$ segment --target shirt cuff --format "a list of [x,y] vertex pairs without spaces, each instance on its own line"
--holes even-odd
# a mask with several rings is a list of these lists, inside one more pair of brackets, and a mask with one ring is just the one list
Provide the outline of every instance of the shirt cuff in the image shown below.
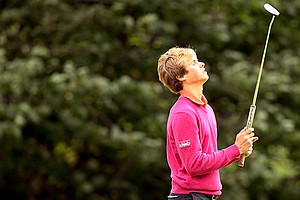
[[229,155],[232,155],[233,159],[238,160],[240,158],[241,154],[239,149],[236,144],[234,144],[232,145],[227,148]]

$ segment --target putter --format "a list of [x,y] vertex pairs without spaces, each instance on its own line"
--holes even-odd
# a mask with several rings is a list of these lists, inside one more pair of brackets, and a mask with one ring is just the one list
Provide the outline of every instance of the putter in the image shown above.
[[[261,62],[258,76],[254,94],[251,106],[250,107],[247,121],[246,128],[246,129],[250,129],[252,127],[255,113],[256,109],[256,102],[259,88],[262,74],[265,58],[266,53],[269,39],[270,34],[273,22],[274,22],[275,17],[279,15],[280,14],[279,11],[269,4],[264,4],[264,6],[265,10],[272,14],[272,18],[270,22],[266,39],[264,49],[262,58]],[[245,160],[245,156],[246,155],[242,154],[238,162],[238,166],[242,168],[243,167],[244,167]]]

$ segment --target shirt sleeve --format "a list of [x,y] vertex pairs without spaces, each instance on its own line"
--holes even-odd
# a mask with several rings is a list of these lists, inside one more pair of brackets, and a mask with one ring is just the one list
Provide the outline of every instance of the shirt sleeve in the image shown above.
[[187,172],[192,176],[196,176],[206,174],[219,169],[225,167],[235,161],[236,161],[240,154],[239,150],[236,145],[232,145],[224,149],[220,150],[216,150],[209,153],[203,151],[202,146],[206,143],[205,145],[211,145],[209,143],[215,143],[218,141],[211,141],[218,139],[212,137],[207,141],[201,141],[199,135],[200,134],[204,134],[197,123],[197,119],[192,113],[184,112],[180,112],[175,114],[173,119],[172,124],[173,135],[179,157],[183,165]]

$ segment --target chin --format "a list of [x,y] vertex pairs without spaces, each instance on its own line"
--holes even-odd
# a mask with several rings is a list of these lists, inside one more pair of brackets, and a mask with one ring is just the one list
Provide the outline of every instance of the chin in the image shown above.
[[209,78],[209,76],[207,76],[204,80],[203,78],[203,83],[207,82]]

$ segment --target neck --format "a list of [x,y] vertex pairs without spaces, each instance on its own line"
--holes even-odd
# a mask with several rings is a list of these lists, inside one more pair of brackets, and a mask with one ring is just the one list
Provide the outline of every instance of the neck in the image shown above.
[[199,99],[201,99],[201,98],[203,95],[203,85],[199,86],[189,85],[185,85],[183,89],[188,91],[194,96]]

